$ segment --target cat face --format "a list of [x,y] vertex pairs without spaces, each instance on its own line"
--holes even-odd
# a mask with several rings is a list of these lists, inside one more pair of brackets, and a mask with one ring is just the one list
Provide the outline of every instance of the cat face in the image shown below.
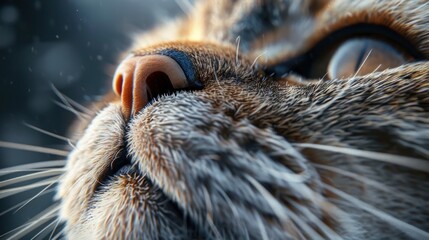
[[188,16],[137,37],[119,65],[113,79],[113,89],[96,107],[90,120],[78,124],[75,134],[81,136],[70,155],[57,192],[61,202],[60,217],[66,224],[66,237],[73,239],[210,238],[242,239],[355,238],[412,237],[422,239],[428,237],[429,160],[429,106],[428,19],[429,5],[422,1],[213,1],[199,2]]

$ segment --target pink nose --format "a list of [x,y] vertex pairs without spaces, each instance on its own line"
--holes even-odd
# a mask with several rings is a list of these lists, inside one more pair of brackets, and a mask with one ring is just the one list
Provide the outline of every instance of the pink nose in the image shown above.
[[113,88],[115,93],[121,97],[121,102],[123,114],[127,119],[131,116],[133,116],[146,106],[148,102],[160,95],[170,93],[177,89],[183,89],[188,87],[188,83],[185,75],[182,69],[177,62],[168,56],[160,55],[147,55],[145,56],[137,56],[126,59],[120,64],[115,73],[113,81]]

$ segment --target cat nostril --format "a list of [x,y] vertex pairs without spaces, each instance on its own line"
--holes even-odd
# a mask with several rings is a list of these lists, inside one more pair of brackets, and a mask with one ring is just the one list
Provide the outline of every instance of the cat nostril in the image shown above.
[[126,59],[120,64],[115,73],[113,84],[114,91],[121,99],[122,110],[126,118],[134,115],[140,111],[151,100],[162,94],[169,94],[176,90],[188,88],[189,84],[184,72],[178,63],[170,57],[162,55],[149,55],[145,56],[139,56]]
[[148,76],[146,81],[147,87],[147,94],[149,99],[151,99],[155,98],[160,95],[165,94],[169,94],[173,92],[175,88],[174,88],[168,75],[163,72],[155,72]]

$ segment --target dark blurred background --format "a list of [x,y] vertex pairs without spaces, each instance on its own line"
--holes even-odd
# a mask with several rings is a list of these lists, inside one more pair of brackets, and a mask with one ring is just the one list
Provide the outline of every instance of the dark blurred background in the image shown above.
[[[111,89],[110,79],[119,55],[130,44],[132,33],[147,29],[184,13],[183,8],[190,1],[155,0],[19,0],[0,0],[0,141],[9,141],[47,147],[64,149],[66,143],[33,130],[23,124],[27,123],[60,135],[64,135],[69,125],[76,118],[73,114],[63,109],[53,102],[59,98],[53,93],[52,86],[70,98],[84,105],[89,103]],[[7,214],[0,216],[0,235],[6,231],[18,226],[48,206],[53,194],[47,194],[44,200],[35,201],[16,213]],[[49,160],[62,159],[57,156],[19,151],[0,148],[0,168],[26,163]],[[42,189],[21,194],[14,198],[0,199],[0,213],[20,201],[30,197]],[[0,181],[6,180],[3,176]]]

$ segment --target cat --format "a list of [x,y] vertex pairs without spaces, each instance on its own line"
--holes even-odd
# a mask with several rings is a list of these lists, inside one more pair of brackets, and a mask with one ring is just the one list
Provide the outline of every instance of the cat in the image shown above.
[[[199,1],[188,15],[138,35],[119,63],[112,82],[113,90],[88,110],[87,117],[79,120],[73,129],[73,142],[77,142],[59,176],[56,203],[46,211],[46,217],[64,222],[63,237],[70,239],[381,239],[403,238],[429,239],[429,47],[429,4],[425,1],[384,0],[380,1],[302,0],[218,0],[214,1]],[[23,235],[19,232],[11,238]]]

